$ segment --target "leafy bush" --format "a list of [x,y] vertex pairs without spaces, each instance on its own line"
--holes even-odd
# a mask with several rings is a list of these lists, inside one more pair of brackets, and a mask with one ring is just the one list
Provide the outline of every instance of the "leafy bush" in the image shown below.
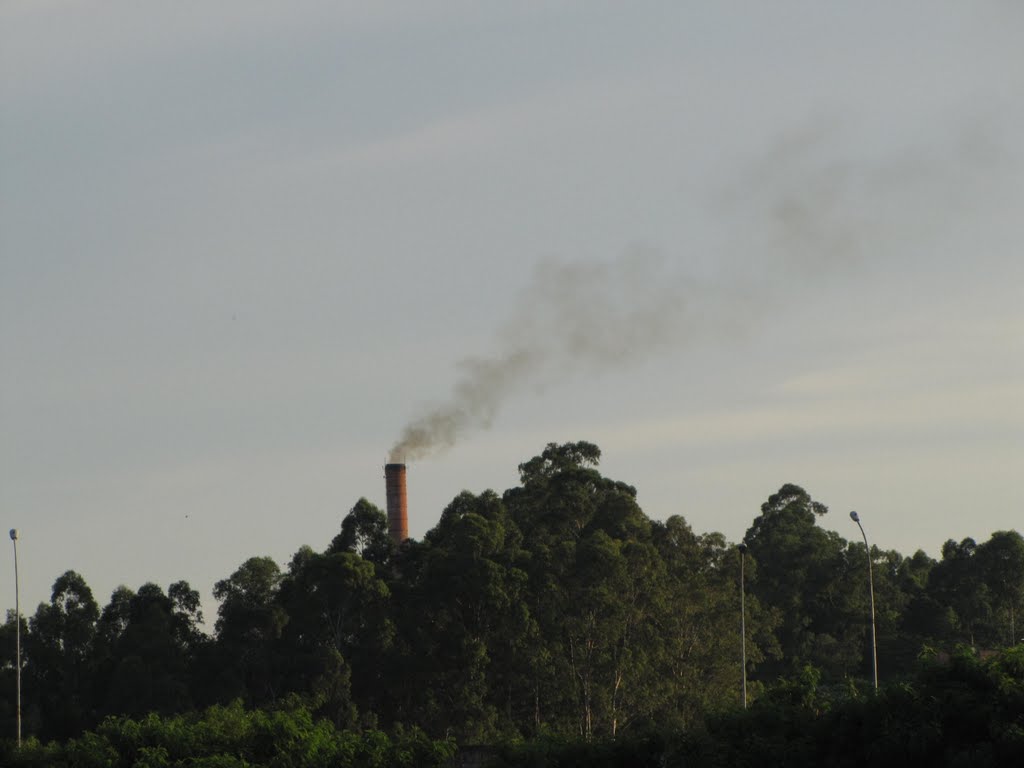
[[14,768],[386,768],[392,766],[413,768],[445,766],[456,751],[453,742],[431,740],[419,729],[400,732],[393,737],[375,730],[360,734],[339,730],[325,720],[315,720],[309,710],[293,703],[289,708],[270,711],[244,709],[239,701],[227,706],[214,706],[201,713],[185,716],[163,717],[153,714],[138,720],[125,717],[109,717],[96,730],[64,744],[43,745],[31,738],[17,751],[9,744],[0,754],[0,764]]

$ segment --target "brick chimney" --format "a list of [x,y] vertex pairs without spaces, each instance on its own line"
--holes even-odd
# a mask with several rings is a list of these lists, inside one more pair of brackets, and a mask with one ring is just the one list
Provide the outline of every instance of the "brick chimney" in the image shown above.
[[386,485],[386,499],[389,530],[391,537],[396,544],[401,544],[408,536],[408,518],[406,476],[406,465],[402,463],[389,463],[384,466]]

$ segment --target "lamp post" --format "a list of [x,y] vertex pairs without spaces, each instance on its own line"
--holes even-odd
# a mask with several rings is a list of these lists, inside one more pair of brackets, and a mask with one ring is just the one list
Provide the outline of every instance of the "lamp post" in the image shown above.
[[747,708],[747,687],[746,664],[745,639],[745,595],[744,572],[745,555],[747,551],[747,546],[742,542],[738,547],[740,558],[740,581],[741,603],[741,652],[742,674],[742,697],[744,710]]
[[873,578],[871,557],[870,550],[867,538],[857,512],[851,510],[850,517],[859,527],[864,540],[868,564],[869,586],[871,616],[872,650],[874,683],[874,687],[877,692],[878,684],[877,647],[875,617],[875,608],[873,588]]
[[16,644],[16,741],[19,750],[21,746],[21,668],[20,645],[20,607],[17,550],[18,530],[13,528],[9,532],[14,551],[15,589],[16,604],[15,608]]

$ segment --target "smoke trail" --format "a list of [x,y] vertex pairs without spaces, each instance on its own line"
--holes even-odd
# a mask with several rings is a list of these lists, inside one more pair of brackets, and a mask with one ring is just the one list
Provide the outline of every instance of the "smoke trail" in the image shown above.
[[390,453],[392,461],[414,460],[451,447],[467,430],[488,427],[505,399],[528,385],[540,386],[572,374],[598,374],[673,346],[685,345],[696,333],[724,336],[749,332],[774,311],[793,303],[795,291],[821,288],[827,281],[871,271],[863,262],[877,251],[892,256],[905,242],[936,237],[937,225],[961,210],[965,197],[977,194],[977,179],[991,181],[994,163],[989,142],[972,135],[935,148],[916,148],[889,156],[853,158],[831,146],[836,127],[827,125],[796,132],[775,143],[718,195],[716,210],[728,225],[734,248],[715,254],[715,280],[680,274],[678,264],[651,250],[634,249],[611,261],[540,262],[520,297],[513,315],[494,340],[495,355],[464,360],[450,400],[409,423]]
[[475,357],[464,361],[450,401],[433,409],[408,424],[390,453],[392,461],[413,460],[452,446],[467,429],[488,427],[504,399],[527,384],[543,385],[547,381],[575,373],[597,373],[643,357],[678,340],[691,310],[693,288],[673,270],[665,257],[648,250],[635,249],[609,262],[540,262],[521,295],[514,315],[499,333],[494,347],[501,351],[492,357]]
[[[709,282],[681,274],[678,265],[651,249],[633,248],[612,261],[541,261],[516,302],[516,311],[497,336],[493,348],[500,351],[492,357],[476,357],[463,361],[451,398],[408,424],[389,454],[392,462],[418,459],[453,446],[466,430],[488,427],[505,399],[530,384],[537,386],[574,374],[597,374],[686,341],[694,333],[711,328],[719,335],[746,331],[755,318],[765,314],[767,297],[756,283],[760,276],[748,278],[735,274]],[[792,162],[807,155],[823,138],[817,130],[789,137],[769,150],[742,180],[742,194],[727,190],[723,199],[728,209],[748,204],[750,192],[772,191],[771,201],[756,200],[754,208],[768,213],[773,242],[759,247],[801,253],[835,245],[828,241],[839,228],[826,214],[838,192],[831,189],[829,179]]]

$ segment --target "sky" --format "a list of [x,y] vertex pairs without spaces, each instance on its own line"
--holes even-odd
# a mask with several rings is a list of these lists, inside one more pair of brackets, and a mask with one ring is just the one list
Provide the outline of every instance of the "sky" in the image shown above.
[[[408,460],[410,535],[420,539],[458,492],[515,487],[518,467],[552,443],[587,440],[602,448],[601,473],[636,486],[640,506],[655,521],[682,514],[694,529],[739,541],[766,499],[785,483],[796,483],[831,509],[820,524],[851,540],[860,537],[847,512],[857,509],[872,545],[937,557],[944,541],[1023,527],[1024,506],[1024,5],[1014,0],[814,2],[338,2],[3,0],[0,4],[0,509],[7,528],[17,528],[21,608],[31,614],[64,570],[78,570],[103,606],[115,587],[186,580],[201,593],[208,625],[217,614],[211,588],[251,556],[269,555],[284,567],[302,545],[325,549],[360,496],[384,507],[383,465],[393,456]],[[0,609],[14,608],[13,546],[0,563]]]

